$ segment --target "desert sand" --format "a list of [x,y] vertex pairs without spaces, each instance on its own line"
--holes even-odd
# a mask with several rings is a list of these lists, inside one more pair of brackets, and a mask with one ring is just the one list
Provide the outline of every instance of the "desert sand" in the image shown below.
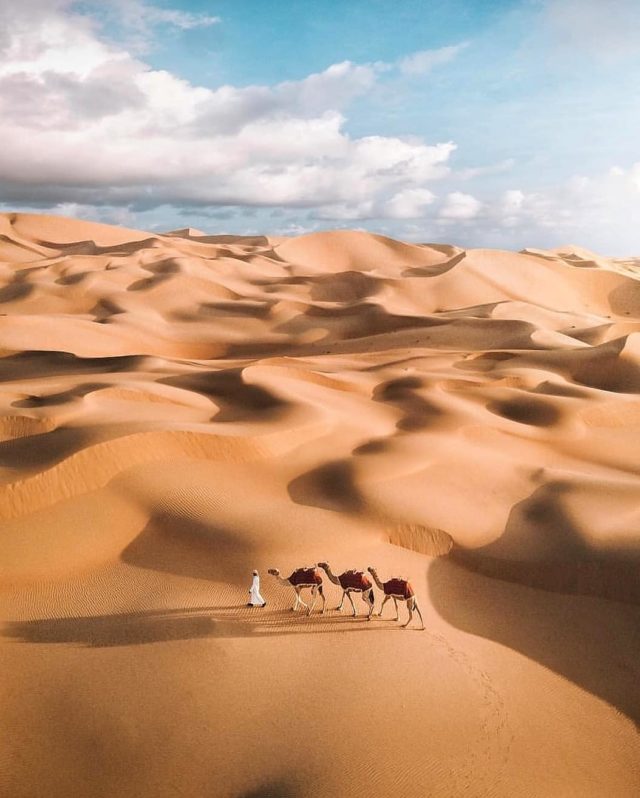
[[[0,707],[0,793],[8,798],[165,798],[450,797],[632,798],[640,791],[640,261],[604,258],[577,247],[510,252],[408,244],[363,232],[322,232],[294,238],[211,236],[190,228],[159,235],[52,216],[0,215]],[[291,613],[293,595],[266,573],[275,566],[283,573],[327,559],[336,571],[375,565],[383,578],[405,575],[413,584],[427,629],[399,627],[388,604],[382,619],[336,611],[340,591],[324,580],[330,612]],[[245,607],[253,568],[259,569],[266,609]]]

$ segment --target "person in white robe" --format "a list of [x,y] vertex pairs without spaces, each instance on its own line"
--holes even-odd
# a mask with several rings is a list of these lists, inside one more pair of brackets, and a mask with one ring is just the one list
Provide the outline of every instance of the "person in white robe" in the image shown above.
[[266,602],[260,592],[260,579],[258,571],[254,569],[253,574],[251,587],[249,591],[250,598],[247,606],[262,607],[266,606]]

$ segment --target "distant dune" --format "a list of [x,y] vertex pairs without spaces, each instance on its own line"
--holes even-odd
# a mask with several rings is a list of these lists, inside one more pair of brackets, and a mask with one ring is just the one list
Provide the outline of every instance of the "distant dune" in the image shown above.
[[[7,796],[59,796],[296,798],[368,795],[621,798],[640,795],[640,259],[609,259],[575,246],[516,253],[439,244],[410,244],[359,231],[322,232],[292,238],[214,236],[189,228],[159,235],[48,215],[5,214],[0,217],[0,664],[0,781]],[[375,565],[382,576],[405,575],[413,584],[427,628],[401,630],[387,604],[384,619],[355,618],[335,611],[340,591],[325,580],[330,613],[290,613],[293,596],[266,573],[270,566],[288,572],[327,559],[337,571]],[[252,568],[259,568],[267,608],[245,607]]]

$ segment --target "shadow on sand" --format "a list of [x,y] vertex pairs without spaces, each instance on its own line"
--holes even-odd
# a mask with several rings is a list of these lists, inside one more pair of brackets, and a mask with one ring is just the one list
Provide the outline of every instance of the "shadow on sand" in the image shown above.
[[279,780],[270,782],[248,792],[242,794],[239,798],[295,798],[299,794],[290,783]]
[[400,626],[387,620],[374,619],[369,623],[364,615],[354,618],[330,610],[324,615],[315,613],[311,616],[285,609],[272,610],[242,606],[211,606],[195,608],[148,610],[133,613],[37,619],[4,623],[3,635],[19,642],[53,644],[72,644],[92,648],[126,646],[204,638],[232,638],[252,636],[284,636],[297,634],[376,631],[396,629],[400,630]]
[[564,595],[536,590],[474,573],[448,559],[433,560],[427,575],[430,595],[434,608],[448,623],[465,632],[489,639],[520,653],[569,680],[615,707],[640,726],[640,659],[640,607],[581,596]]

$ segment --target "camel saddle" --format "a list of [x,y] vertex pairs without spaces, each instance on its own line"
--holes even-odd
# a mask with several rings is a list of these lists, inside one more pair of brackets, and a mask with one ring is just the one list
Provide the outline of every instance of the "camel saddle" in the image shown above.
[[294,586],[303,585],[311,585],[316,584],[318,585],[322,583],[322,578],[317,569],[313,567],[301,568],[293,572],[289,578],[289,582]]
[[414,592],[412,586],[408,581],[398,578],[393,578],[384,583],[384,590],[385,594],[397,597],[401,597],[406,600],[414,596]]
[[339,578],[341,586],[344,590],[367,591],[372,587],[372,581],[361,571],[351,570],[343,573]]

